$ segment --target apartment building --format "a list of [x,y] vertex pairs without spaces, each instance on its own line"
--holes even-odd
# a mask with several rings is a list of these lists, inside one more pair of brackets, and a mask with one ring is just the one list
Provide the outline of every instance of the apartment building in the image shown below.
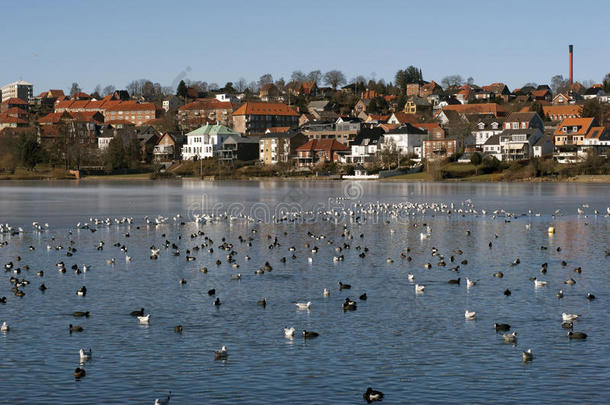
[[11,98],[18,98],[24,101],[28,102],[33,96],[33,84],[20,80],[6,85],[2,87],[0,92],[2,97],[2,102],[3,102]]

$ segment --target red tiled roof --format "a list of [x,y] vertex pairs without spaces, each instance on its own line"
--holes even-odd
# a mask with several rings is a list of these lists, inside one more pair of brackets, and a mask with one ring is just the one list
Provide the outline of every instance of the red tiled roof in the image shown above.
[[497,116],[506,114],[507,110],[503,107],[495,103],[484,103],[482,104],[463,104],[449,105],[442,107],[443,111],[456,111],[460,113],[467,114],[489,114],[491,113]]
[[312,91],[316,83],[312,81],[310,82],[304,82],[301,84],[303,88],[303,93],[307,94],[309,95]]
[[543,111],[546,116],[575,116],[580,117],[581,113],[582,107],[578,105],[554,105],[544,106],[543,104]]
[[418,122],[420,116],[417,114],[410,114],[403,112],[395,112],[394,114],[395,118],[399,121],[400,124],[411,123],[409,124],[414,124]]
[[386,133],[400,126],[400,124],[394,124],[382,123],[384,124],[379,124],[378,127],[382,128]]
[[386,115],[376,114],[370,114],[369,113],[368,118],[372,120],[376,120],[380,122],[383,121],[387,121],[390,117],[392,115],[388,114]]
[[290,107],[285,104],[281,103],[250,102],[246,102],[239,107],[233,112],[233,116],[246,115],[264,115],[287,116],[300,116],[297,112]]
[[27,111],[20,107],[10,107],[9,109],[4,112],[11,115],[27,115],[29,114]]
[[28,122],[20,118],[9,115],[7,113],[4,113],[0,114],[0,123],[9,123],[24,124],[28,124]]
[[218,109],[225,109],[229,110],[233,108],[233,106],[230,102],[226,102],[220,101],[215,98],[206,98],[204,99],[199,99],[197,100],[179,107],[178,110],[182,111],[189,110],[195,110]]
[[587,135],[587,138],[599,138],[603,135],[606,130],[605,127],[592,127]]
[[313,139],[301,146],[296,149],[298,151],[317,151],[321,150],[329,152],[336,151],[348,151],[351,149],[339,142],[333,139],[323,139],[319,140]]
[[532,95],[536,97],[544,97],[548,94],[550,93],[548,89],[541,89],[539,90],[535,90],[531,92]]
[[28,105],[28,103],[18,98],[12,97],[14,98],[10,98],[4,101],[3,104],[20,105]]
[[561,135],[566,134],[560,130],[564,127],[572,128],[570,127],[580,127],[577,131],[568,133],[571,135],[586,135],[589,129],[593,124],[594,118],[567,118],[562,120],[555,130],[554,135]]
[[371,99],[376,97],[380,95],[376,92],[377,91],[367,89],[363,94],[362,97],[364,99]]

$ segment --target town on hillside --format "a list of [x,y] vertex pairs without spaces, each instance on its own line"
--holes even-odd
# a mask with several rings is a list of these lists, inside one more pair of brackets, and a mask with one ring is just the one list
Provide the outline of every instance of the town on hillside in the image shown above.
[[472,78],[464,79],[458,75],[447,76],[438,82],[424,80],[421,69],[410,66],[397,72],[392,83],[356,77],[348,82],[341,71],[293,73],[288,81],[263,74],[257,82],[248,83],[243,79],[220,86],[194,81],[181,81],[176,89],[168,89],[147,80],[134,81],[121,91],[109,86],[85,94],[75,82],[69,92],[52,88],[35,94],[33,84],[20,80],[1,87],[0,122],[0,172],[8,176],[20,172],[38,173],[46,169],[58,175],[74,175],[148,172],[160,176],[224,176],[229,177],[339,175],[354,178],[375,178],[422,171],[435,179],[495,175],[499,180],[577,174],[610,174],[610,73],[599,81],[578,82],[555,75],[549,84],[528,83],[513,89],[502,83],[476,84]]

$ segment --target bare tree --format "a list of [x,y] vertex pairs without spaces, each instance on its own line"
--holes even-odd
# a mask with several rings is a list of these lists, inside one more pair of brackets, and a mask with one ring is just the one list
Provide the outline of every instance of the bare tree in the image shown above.
[[556,75],[551,78],[551,82],[550,86],[554,94],[560,93],[565,91],[569,89],[569,80],[565,79],[564,79],[562,75]]
[[79,86],[77,82],[73,82],[71,86],[70,92],[70,96],[72,96],[76,94],[81,92],[81,88]]
[[456,86],[460,86],[464,84],[464,81],[461,75],[455,74],[457,75],[451,75],[444,77],[441,81],[441,85],[445,88]]
[[324,82],[328,85],[332,86],[334,90],[335,89],[339,86],[345,84],[346,80],[344,75],[341,71],[337,70],[331,70],[324,75]]
[[239,79],[234,85],[237,91],[241,93],[245,91],[248,85],[248,84],[245,78],[241,77]]
[[261,76],[260,75],[259,82],[259,86],[261,87],[267,84],[273,83],[273,78],[271,74],[268,73]]
[[302,71],[298,70],[297,71],[293,71],[291,75],[291,81],[297,83],[301,83],[307,80],[307,77]]
[[313,82],[317,85],[319,84],[321,79],[322,79],[322,74],[320,70],[314,70],[310,72],[309,72],[307,76],[307,81]]
[[114,85],[107,85],[103,90],[101,94],[104,96],[106,96],[112,94],[113,94],[116,89]]

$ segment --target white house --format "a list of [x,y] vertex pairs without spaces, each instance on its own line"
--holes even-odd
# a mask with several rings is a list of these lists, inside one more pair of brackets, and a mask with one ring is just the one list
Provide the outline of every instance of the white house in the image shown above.
[[342,157],[342,160],[347,163],[364,163],[373,161],[373,160],[380,148],[380,144],[383,142],[384,130],[378,127],[373,128],[363,128],[357,135],[351,145],[351,153]]
[[395,148],[401,155],[414,154],[416,147],[421,147],[424,140],[428,139],[428,132],[424,129],[419,128],[409,124],[405,124],[386,133],[383,137],[383,141],[381,144],[381,149],[390,148]]
[[477,149],[482,150],[485,143],[494,135],[496,135],[502,132],[503,123],[501,118],[492,116],[488,117],[482,118],[475,123],[475,128],[470,132],[474,138]]
[[552,154],[554,149],[554,145],[551,137],[547,136],[541,136],[538,140],[533,146],[533,157],[538,158],[547,155]]
[[221,148],[223,143],[229,136],[234,135],[239,136],[241,135],[226,126],[220,125],[209,125],[207,124],[187,134],[186,135],[187,141],[182,148],[182,159],[185,160],[200,159],[214,157]]
[[113,139],[113,136],[101,136],[97,138],[98,142],[98,149],[103,150],[107,149],[111,140]]

